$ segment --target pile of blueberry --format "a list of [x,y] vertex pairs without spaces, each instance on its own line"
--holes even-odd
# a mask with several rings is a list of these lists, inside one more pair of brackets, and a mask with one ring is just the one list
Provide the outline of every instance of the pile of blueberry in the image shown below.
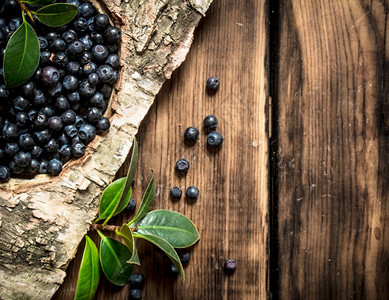
[[140,273],[133,273],[130,278],[130,282],[129,280],[130,286],[130,290],[129,295],[130,300],[140,300],[142,297],[142,290],[144,286],[145,282],[145,277]]
[[84,156],[87,144],[95,138],[96,134],[102,134],[110,129],[110,121],[102,115],[107,109],[113,86],[118,79],[119,57],[118,52],[121,35],[120,29],[111,25],[107,15],[98,13],[90,3],[77,0],[67,0],[66,2],[78,5],[78,14],[74,20],[68,24],[58,28],[47,27],[38,22],[32,24],[38,36],[41,50],[39,67],[30,80],[18,88],[8,89],[4,86],[3,71],[3,58],[7,42],[13,33],[22,24],[20,7],[16,0],[6,0],[0,9],[0,181],[5,182],[11,177],[32,177],[37,174],[59,175],[64,164],[71,159]]

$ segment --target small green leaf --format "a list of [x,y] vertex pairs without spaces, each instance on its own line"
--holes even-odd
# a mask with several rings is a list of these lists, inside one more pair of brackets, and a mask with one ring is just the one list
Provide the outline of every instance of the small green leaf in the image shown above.
[[95,294],[100,280],[100,274],[101,272],[100,267],[98,250],[94,242],[87,236],[85,236],[86,242],[82,260],[80,268],[76,291],[75,300],[93,300]]
[[[115,213],[117,207],[121,198],[122,193],[126,180],[126,176],[115,181],[108,185],[108,186],[104,191],[101,197],[99,207],[99,214],[98,218],[95,223],[101,220],[112,217],[114,215],[121,211]],[[130,200],[131,194],[131,188],[130,188],[123,203],[127,205]]]
[[124,188],[122,188],[120,194],[119,201],[116,202],[114,207],[113,209],[103,224],[105,226],[112,217],[113,216],[118,214],[123,211],[128,204],[130,200],[130,195],[129,190],[131,193],[131,187],[134,177],[135,174],[138,157],[138,145],[136,139],[134,139],[133,146],[133,150],[129,169],[127,173],[126,179],[124,184]]
[[30,1],[21,1],[24,3],[32,5],[45,5],[55,2],[55,0],[32,0]]
[[117,285],[122,286],[126,284],[130,278],[133,271],[134,265],[126,262],[131,258],[132,254],[128,247],[122,243],[114,239],[104,236],[98,229],[98,233],[101,237],[100,250],[100,261],[102,269],[105,275],[109,281]]
[[135,222],[145,216],[150,209],[152,205],[154,199],[155,193],[155,181],[153,176],[147,187],[138,210],[135,216],[131,221],[129,224],[131,224]]
[[165,252],[165,254],[169,257],[180,273],[182,281],[186,280],[185,279],[184,271],[181,262],[177,253],[171,244],[170,244],[165,240],[157,236],[156,236],[149,234],[144,234],[134,233],[134,237],[141,238],[147,240],[155,245]]
[[132,254],[131,258],[127,261],[127,263],[140,265],[140,263],[133,235],[131,229],[127,226],[129,225],[124,224],[118,232],[116,229],[116,234],[123,238],[125,243],[132,253]]
[[51,4],[43,7],[36,11],[31,11],[37,18],[40,22],[48,26],[53,27],[58,27],[66,24],[72,20],[78,13],[78,9],[76,5],[65,3],[54,3],[56,4]]
[[132,224],[131,227],[137,227],[136,233],[141,234],[149,234],[157,236],[165,240],[175,248],[185,248],[190,246],[199,240],[199,234],[195,226],[189,218],[177,212],[166,210],[155,210],[150,212],[143,218],[139,220],[136,224]]
[[22,24],[14,33],[8,42],[4,56],[3,63],[4,80],[8,88],[19,86],[25,82],[33,75],[39,64],[40,48],[37,36],[31,25],[24,19]]

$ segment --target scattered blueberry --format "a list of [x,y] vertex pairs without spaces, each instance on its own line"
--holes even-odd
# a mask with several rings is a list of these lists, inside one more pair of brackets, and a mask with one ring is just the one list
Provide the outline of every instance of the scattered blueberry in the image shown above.
[[209,133],[207,137],[207,146],[212,149],[215,149],[219,147],[223,142],[223,135],[220,133],[216,131],[213,131]]
[[125,210],[129,213],[133,213],[135,211],[136,205],[136,200],[134,198],[130,198],[129,204],[126,206]]
[[180,252],[179,255],[180,260],[182,264],[183,265],[187,265],[190,261],[190,256],[189,252],[185,251],[184,252]]
[[230,259],[229,259],[225,262],[224,266],[224,270],[228,273],[230,274],[233,273],[236,269],[236,262],[234,260]]
[[143,288],[145,283],[145,279],[143,275],[139,273],[133,273],[130,278],[129,282],[131,287],[131,289],[141,289]]
[[171,278],[174,278],[178,276],[179,272],[177,268],[174,264],[170,262],[166,267],[166,275]]
[[189,162],[185,159],[181,159],[177,161],[175,166],[177,171],[181,174],[186,174],[189,169]]
[[210,92],[216,92],[218,89],[220,85],[220,82],[218,78],[216,77],[211,77],[209,78],[208,79],[206,85],[207,90]]
[[182,192],[181,188],[174,186],[176,187],[172,187],[170,191],[170,193],[171,197],[175,199],[179,199],[181,197],[182,193]]
[[185,141],[190,144],[195,144],[197,140],[199,135],[199,130],[194,127],[189,127],[185,130],[184,135]]
[[215,131],[217,127],[218,123],[218,122],[217,118],[213,115],[209,115],[205,117],[203,122],[205,131],[208,133],[212,131]]
[[195,200],[197,199],[199,195],[199,191],[197,187],[193,186],[189,186],[186,191],[185,194],[188,199]]
[[142,299],[142,291],[139,289],[131,289],[130,292],[130,299],[133,300],[138,300]]

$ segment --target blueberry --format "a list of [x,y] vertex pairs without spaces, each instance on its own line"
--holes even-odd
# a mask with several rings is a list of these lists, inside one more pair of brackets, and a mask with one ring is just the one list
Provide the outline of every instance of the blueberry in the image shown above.
[[32,109],[30,110],[29,110],[27,114],[28,114],[28,117],[30,122],[34,122],[36,118],[36,116],[38,112],[36,110]]
[[186,251],[184,252],[179,253],[179,257],[182,265],[187,265],[190,261],[190,256],[189,252]]
[[48,129],[44,129],[44,130],[34,132],[33,135],[34,137],[38,142],[42,144],[46,143],[50,140],[51,136],[51,135]]
[[207,90],[210,92],[216,92],[218,89],[220,85],[220,82],[218,78],[216,77],[211,77],[209,78],[208,79],[206,85]]
[[19,137],[19,146],[23,149],[29,150],[33,148],[35,144],[35,143],[34,139],[32,135],[28,133],[24,133],[26,134],[21,134]]
[[40,162],[36,159],[31,159],[30,165],[27,167],[26,172],[29,176],[34,175],[38,174],[40,165]]
[[56,38],[51,44],[51,48],[52,52],[56,53],[64,51],[66,48],[66,42],[63,40],[59,38]]
[[30,102],[26,99],[23,97],[19,95],[13,99],[13,106],[16,110],[23,111],[27,109],[30,105]]
[[28,124],[29,118],[28,120],[28,115],[27,113],[22,111],[23,112],[18,112],[16,115],[15,120],[16,118],[16,125],[20,126],[21,127],[26,126]]
[[46,49],[49,45],[47,40],[46,38],[42,36],[38,36],[39,46],[40,44],[40,49],[42,50]]
[[76,116],[75,124],[77,127],[78,129],[81,125],[85,124],[85,121],[83,117],[79,115]]
[[85,50],[89,50],[91,49],[93,45],[93,41],[92,41],[90,36],[88,35],[86,35],[82,37],[81,36],[80,41],[83,43]]
[[234,260],[230,259],[229,259],[225,262],[224,266],[224,270],[228,273],[230,274],[233,273],[236,269],[236,262]]
[[67,71],[69,75],[75,75],[79,74],[81,68],[79,63],[77,62],[71,61],[73,62],[69,62],[66,67],[66,71]]
[[199,130],[194,127],[189,127],[185,130],[184,135],[184,137],[186,142],[192,144],[196,143],[197,140],[199,135]]
[[85,64],[82,69],[83,73],[86,75],[88,75],[97,71],[97,66],[94,62],[90,62],[86,64]]
[[35,145],[30,152],[32,157],[35,158],[39,158],[41,155],[43,151],[43,150],[40,146],[36,145]]
[[58,144],[56,140],[56,139],[53,138],[51,139],[44,145],[44,149],[45,149],[47,153],[56,153],[58,150]]
[[108,43],[114,43],[118,42],[121,38],[121,33],[119,29],[117,27],[111,26],[106,29],[104,33],[104,37]]
[[97,74],[98,73],[92,73],[88,75],[88,81],[91,85],[95,85],[99,83],[99,78]]
[[131,289],[130,292],[130,300],[138,300],[142,299],[142,291],[139,289]]
[[54,64],[60,67],[66,67],[69,61],[67,55],[63,52],[57,52],[59,53],[55,54],[52,60]]
[[15,174],[16,175],[20,174],[24,172],[24,168],[20,166],[19,166],[14,162],[16,161],[11,161],[8,165],[9,168],[11,172],[11,174]]
[[66,110],[61,116],[61,117],[63,124],[67,125],[74,124],[76,120],[76,113],[72,110]]
[[85,154],[86,148],[84,144],[80,142],[76,142],[74,143],[73,143],[71,147],[72,147],[72,153],[74,157],[81,157]]
[[34,105],[38,107],[41,107],[45,105],[46,103],[46,98],[44,94],[41,90],[36,90],[35,93],[33,100]]
[[77,33],[73,30],[69,30],[65,32],[64,32],[62,36],[62,38],[65,42],[69,44],[70,43],[76,40],[77,38]]
[[78,80],[75,76],[71,75],[66,75],[63,80],[62,84],[64,89],[68,92],[73,92],[77,90],[78,86]]
[[179,199],[181,197],[182,193],[182,192],[181,188],[177,187],[172,187],[170,191],[170,193],[171,197],[175,199]]
[[21,86],[21,91],[24,97],[25,96],[27,98],[32,98],[34,95],[36,91],[36,87],[34,83],[30,81]]
[[[91,105],[96,107],[103,111],[107,108],[107,104],[102,93],[98,92],[96,92],[90,99],[89,101]],[[95,74],[97,73],[92,73]]]
[[104,43],[104,38],[102,34],[95,32],[91,32],[91,38],[92,42],[96,44],[100,44]]
[[19,147],[18,143],[10,142],[11,143],[6,143],[4,149],[5,154],[6,154],[11,157],[14,157],[19,151]]
[[3,125],[2,131],[4,136],[7,140],[11,140],[17,137],[18,137],[18,128],[16,124],[11,123],[7,123]]
[[40,173],[38,174],[47,174],[48,172],[48,166],[49,162],[46,160],[41,160],[40,163],[38,172]]
[[107,118],[103,117],[97,122],[96,127],[96,129],[98,134],[101,134],[109,130],[110,126],[110,122]]
[[88,108],[85,114],[85,116],[87,121],[92,124],[96,124],[102,117],[102,113],[101,112],[98,108],[94,107],[89,107],[91,108]]
[[52,66],[47,66],[42,69],[40,76],[40,78],[41,82],[45,85],[55,86],[58,82],[60,79],[60,74],[57,68],[56,68]]
[[189,186],[187,189],[185,194],[187,198],[192,199],[190,200],[195,200],[197,199],[199,195],[199,191],[197,187],[193,186]]
[[189,168],[189,162],[185,159],[181,159],[177,161],[175,167],[178,172],[182,174],[188,173],[187,172]]
[[62,160],[66,161],[72,158],[72,149],[70,145],[66,144],[65,144],[61,146],[59,150],[59,153]]
[[86,31],[88,27],[87,20],[85,18],[81,17],[80,17],[73,22],[73,26],[76,31],[81,33]]
[[90,3],[86,2],[84,3],[82,3],[78,8],[79,13],[82,17],[86,18],[90,18],[91,17],[95,14],[95,10],[93,6]]
[[113,70],[111,66],[107,65],[102,65],[98,67],[97,72],[98,75],[101,82],[108,82],[112,80],[113,76]]
[[0,182],[7,182],[9,180],[11,173],[10,169],[4,166],[0,166]]
[[51,159],[48,163],[47,168],[47,172],[52,175],[54,175],[56,176],[60,174],[62,170],[62,162],[60,160],[56,159]]
[[139,273],[133,273],[130,278],[129,282],[131,287],[131,289],[143,289],[145,283],[145,279],[143,275]]
[[222,134],[216,131],[213,131],[209,133],[207,139],[207,146],[212,149],[215,149],[219,147],[223,142],[223,138]]
[[51,61],[52,53],[49,51],[41,51],[40,54],[40,64],[42,65],[46,65],[50,63]]
[[117,53],[119,49],[119,45],[117,44],[113,44],[111,45],[106,45],[107,49],[108,49],[109,53]]
[[47,126],[48,122],[48,116],[42,112],[38,112],[38,113],[34,122],[33,123],[34,127],[38,129],[42,129]]
[[110,65],[113,69],[117,69],[119,67],[120,61],[119,56],[116,54],[109,54],[105,61],[105,65],[106,64]]
[[82,55],[85,50],[85,46],[84,45],[81,41],[77,40],[71,42],[67,48],[67,53],[71,56],[78,57]]
[[78,135],[83,142],[87,143],[91,141],[95,138],[96,134],[96,128],[93,126],[89,124],[85,124],[81,125],[78,131]]
[[20,26],[22,24],[22,20],[19,18],[12,18],[10,21],[8,26],[9,26],[12,31],[16,31]]
[[61,146],[62,146],[66,144],[69,144],[69,140],[67,136],[66,137],[65,133],[62,132],[59,136],[57,140],[60,147]]
[[101,45],[95,45],[92,49],[92,53],[96,61],[100,62],[103,61],[107,58],[109,54],[108,50],[105,46]]
[[[50,106],[46,106],[42,108],[39,112],[43,113],[44,114],[49,118],[53,116],[55,112],[53,108]],[[37,115],[36,113],[34,121],[36,119]]]
[[69,103],[72,104],[78,103],[80,100],[80,96],[79,92],[73,92],[69,94],[68,93],[67,98]]
[[88,80],[82,80],[79,85],[79,93],[83,96],[87,98],[89,98],[93,96],[96,91],[96,87],[88,82]]
[[57,33],[55,32],[49,32],[46,36],[46,38],[49,42],[53,42],[55,40],[59,37]]
[[24,168],[25,167],[27,167],[31,162],[31,154],[28,152],[19,151],[14,157],[14,160],[16,164],[17,165]]
[[85,65],[89,63],[93,60],[93,56],[92,52],[86,51],[79,57],[80,64]]
[[129,204],[126,206],[125,211],[129,213],[133,213],[135,210],[136,206],[136,202],[134,198],[130,198]]
[[108,84],[103,84],[103,86],[100,90],[100,91],[103,95],[104,97],[108,99],[110,96],[112,92],[112,87]]
[[98,15],[94,17],[94,28],[98,31],[104,31],[109,25],[109,19],[107,15],[103,14],[98,14]]
[[8,99],[9,95],[9,90],[5,88],[5,86],[4,85],[0,85],[0,101],[2,101],[2,102]]
[[64,131],[67,137],[72,139],[73,138],[78,135],[78,130],[76,126],[77,125],[71,124],[73,125],[68,125],[64,127]]
[[173,263],[169,263],[166,268],[166,275],[171,278],[174,278],[178,276],[179,272],[177,268]]

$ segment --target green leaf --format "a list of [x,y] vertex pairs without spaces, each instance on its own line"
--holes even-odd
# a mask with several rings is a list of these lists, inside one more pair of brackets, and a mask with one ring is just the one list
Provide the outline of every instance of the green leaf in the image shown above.
[[39,64],[40,52],[40,48],[38,39],[36,33],[29,23],[25,21],[23,13],[23,23],[13,34],[8,42],[4,56],[3,65],[4,80],[8,88],[19,86],[25,82],[33,75]]
[[56,4],[51,4],[43,7],[36,11],[31,11],[37,18],[40,22],[48,26],[53,27],[58,27],[66,24],[72,20],[78,13],[78,9],[76,5],[65,3],[54,3]]
[[98,250],[94,242],[87,236],[85,236],[86,242],[82,260],[80,268],[76,291],[75,300],[93,300],[95,294],[100,280],[100,274],[101,272],[100,267]]
[[155,245],[165,252],[165,254],[169,257],[180,273],[182,281],[186,280],[185,279],[184,271],[181,262],[177,253],[171,244],[170,244],[165,240],[157,236],[156,236],[149,234],[143,234],[135,233],[134,231],[134,236],[138,238],[141,238],[147,240]]
[[24,3],[32,5],[45,5],[55,2],[55,0],[32,0],[30,1],[21,1]]
[[98,233],[101,237],[100,250],[100,261],[102,269],[105,275],[109,281],[117,285],[122,286],[126,284],[130,278],[133,271],[134,265],[126,262],[131,258],[132,254],[128,247],[122,243],[114,239],[104,236],[98,229]]
[[155,193],[155,181],[153,176],[151,180],[149,183],[143,196],[142,201],[136,214],[129,224],[132,224],[146,215],[152,205],[154,199]]
[[127,261],[127,263],[140,265],[140,263],[133,235],[131,229],[127,226],[129,225],[124,224],[118,232],[116,229],[116,234],[123,238],[125,243],[132,253],[132,254],[131,258]]
[[189,218],[177,212],[166,210],[155,210],[150,212],[143,218],[136,223],[130,226],[134,228],[136,225],[136,232],[140,234],[150,234],[158,236],[162,238],[172,245],[175,248],[185,248],[191,246],[200,239],[199,234],[195,226]]
[[[122,193],[126,180],[126,176],[111,183],[104,191],[101,197],[99,207],[99,215],[95,223],[103,219],[110,218],[106,220],[109,220],[113,216],[121,211],[115,213],[116,209],[119,204],[119,199],[120,201]],[[131,187],[126,195],[125,200],[122,202],[127,205],[130,200],[131,194]]]

